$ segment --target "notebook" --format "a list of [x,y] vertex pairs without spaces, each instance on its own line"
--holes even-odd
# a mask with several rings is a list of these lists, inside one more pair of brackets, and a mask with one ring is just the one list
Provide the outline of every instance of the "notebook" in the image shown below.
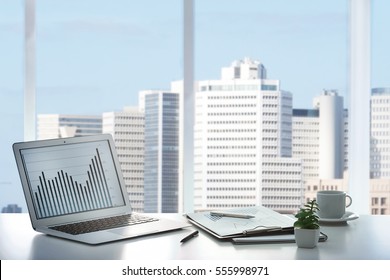
[[[293,232],[292,233],[280,234],[275,234],[273,235],[267,234],[255,236],[240,237],[232,238],[232,241],[236,244],[265,244],[286,243],[295,243],[295,236]],[[328,237],[325,233],[321,232],[320,233],[319,238],[319,242],[323,242],[327,241]]]
[[[268,235],[285,234],[293,232],[294,219],[279,213],[263,206],[255,206],[253,207],[249,207],[229,209],[213,213],[214,212],[200,212],[187,214],[187,217],[190,222],[208,232],[219,239],[229,239],[241,237],[246,237],[258,235]],[[241,218],[238,216],[247,216],[252,218]]]
[[108,133],[98,135],[14,143],[13,149],[32,225],[35,231],[63,238],[90,244],[97,244],[180,229],[186,227],[189,223],[166,219],[157,219],[133,212],[131,207],[119,162],[112,137]]

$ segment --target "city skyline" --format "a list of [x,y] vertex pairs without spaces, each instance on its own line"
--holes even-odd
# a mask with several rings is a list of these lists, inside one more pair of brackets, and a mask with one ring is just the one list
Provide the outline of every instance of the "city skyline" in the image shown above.
[[[309,196],[315,196],[315,190],[319,188],[324,189],[335,189],[348,190],[347,177],[345,181],[341,174],[343,170],[340,170],[340,164],[344,163],[344,172],[347,165],[348,158],[346,152],[344,160],[343,157],[336,160],[336,158],[330,160],[322,157],[317,157],[322,150],[327,150],[329,154],[338,157],[342,154],[340,150],[344,146],[348,151],[348,126],[347,111],[342,108],[342,98],[338,97],[337,93],[333,91],[326,91],[320,96],[316,97],[314,103],[316,104],[314,109],[299,109],[293,110],[293,126],[292,135],[293,159],[291,163],[286,156],[288,157],[290,148],[289,140],[285,138],[285,156],[283,161],[278,160],[274,161],[270,164],[271,168],[265,173],[270,175],[266,181],[275,183],[275,170],[279,170],[281,177],[290,174],[287,179],[291,182],[294,173],[299,177],[300,172],[295,168],[301,165],[299,162],[301,158],[304,164],[306,162],[310,165],[306,165],[306,173],[302,169],[303,182],[305,189],[309,191]],[[254,98],[254,93],[267,102],[262,106],[267,113],[260,118],[265,126],[265,132],[270,131],[270,124],[274,123],[276,126],[278,122],[270,121],[268,114],[272,115],[276,112],[270,112],[269,109],[274,108],[278,111],[277,100],[276,96],[279,82],[274,80],[264,80],[265,74],[260,80],[256,78],[257,74],[253,71],[258,68],[256,63],[254,64],[247,60],[242,61],[236,61],[232,63],[233,67],[223,67],[222,72],[231,77],[220,80],[213,80],[199,81],[197,93],[200,95],[195,99],[212,100],[213,104],[208,105],[209,108],[204,113],[209,112],[203,117],[206,122],[207,116],[216,116],[221,114],[222,110],[229,110],[222,114],[228,116],[242,114],[238,121],[235,117],[230,121],[225,118],[219,120],[217,119],[207,121],[207,126],[214,132],[218,131],[222,132],[221,137],[224,137],[224,127],[232,131],[237,124],[240,123],[239,129],[244,129],[244,124],[250,124],[251,128],[257,127],[256,123],[257,117],[251,120],[243,120],[247,118],[243,116],[251,116],[254,105],[247,104],[247,102]],[[113,112],[108,114],[121,116],[127,115],[130,119],[126,120],[121,117],[117,120],[112,120],[108,121],[102,126],[109,130],[104,131],[115,134],[115,143],[118,140],[119,147],[117,147],[119,157],[123,156],[129,159],[129,154],[134,155],[134,158],[143,157],[143,154],[133,154],[135,146],[129,145],[129,140],[134,140],[128,138],[129,133],[132,134],[133,129],[138,130],[137,135],[140,135],[139,125],[134,124],[131,116],[126,113],[131,108],[124,108],[124,112]],[[43,136],[52,135],[56,138],[61,133],[61,124],[67,126],[62,128],[68,128],[76,126],[79,128],[72,130],[80,135],[87,133],[90,121],[83,121],[81,124],[80,120],[86,120],[89,118],[95,122],[96,116],[44,115],[39,115],[40,120],[38,127],[40,132],[39,139]],[[213,164],[212,164],[214,171],[210,172],[208,170],[206,175],[197,178],[201,179],[207,177],[209,182],[210,174],[214,174],[220,173],[233,174],[234,181],[238,179],[236,174],[252,174],[253,172],[247,170],[251,164],[248,162],[253,159],[244,160],[246,166],[245,171],[237,173],[236,169],[229,171],[226,169],[234,163],[232,162],[227,166],[225,160],[228,160],[228,147],[236,145],[235,140],[240,139],[244,140],[244,138],[234,138],[239,135],[225,135],[232,138],[225,138],[232,140],[226,142],[224,146],[221,142],[222,138],[214,143],[222,146],[211,146],[207,145],[207,151],[201,151],[201,154],[207,153],[207,157],[203,160],[208,161],[209,157],[209,152],[213,150],[213,147],[218,149],[211,153]],[[378,202],[373,209],[373,213],[379,213],[386,214],[388,210],[387,198],[390,194],[389,189],[387,195],[383,186],[390,186],[386,180],[375,180],[370,182],[373,184],[374,192],[369,194],[377,200],[382,202],[379,206]],[[378,95],[383,96],[384,100],[376,100],[377,103],[383,106],[380,110],[373,108],[373,110],[383,112],[380,118],[373,116],[372,120],[372,124],[378,125],[377,119],[385,120],[389,118],[387,104],[388,104],[389,88],[372,89],[372,100]],[[269,152],[271,146],[274,141],[269,142],[272,138],[276,141],[275,143],[279,142],[277,137],[270,135],[264,138],[268,142],[265,147]],[[216,172],[215,168],[217,165],[215,161],[218,157],[223,159],[221,163],[225,166],[222,170]],[[251,69],[249,75],[253,78],[249,80],[242,79],[238,76],[232,79],[232,74],[233,76],[246,74],[248,69]],[[329,135],[333,140],[326,141],[321,144],[319,140],[322,133]],[[247,149],[251,147],[247,145],[243,146],[237,145],[235,149],[229,151],[236,155],[237,149],[244,153],[243,148]],[[128,185],[128,189],[130,195],[130,199],[134,198],[130,192],[134,191],[134,181]],[[142,102],[139,109],[132,108],[136,113],[140,109],[146,113],[149,109],[145,110]],[[155,129],[146,124],[145,131],[155,131]],[[291,167],[296,166],[293,170],[286,171],[286,165],[292,164]],[[344,128],[339,127],[340,119],[344,119]],[[236,69],[238,65],[245,63],[246,67],[240,69]],[[132,171],[126,168],[128,173],[123,176],[131,178],[130,174]],[[122,136],[120,131],[114,132],[110,130],[115,128],[120,130],[124,133]],[[320,172],[320,166],[326,167],[326,172]],[[282,134],[288,133],[289,124],[282,130],[286,131]],[[333,116],[333,110],[338,108],[339,113]],[[196,139],[201,140],[201,138],[210,139],[209,137],[200,137],[195,136]],[[286,106],[292,109],[290,105],[284,104],[279,107],[283,108]],[[234,115],[229,108],[236,107]],[[286,124],[290,122],[288,118],[281,122]],[[291,104],[291,97],[286,96],[289,103]],[[275,185],[267,190],[272,194],[272,190]],[[376,163],[378,164],[386,163],[381,160]],[[249,175],[245,175],[244,178],[246,182]],[[262,68],[262,72],[266,74],[266,69]],[[241,111],[243,107],[249,108],[247,110]],[[157,112],[152,107],[150,112]],[[286,183],[286,178],[279,183]],[[209,96],[208,92],[213,93],[214,96]],[[137,158],[133,163],[140,162]],[[155,94],[152,90],[146,92]],[[212,130],[210,125],[216,125]],[[217,134],[211,139],[217,139]],[[218,156],[218,150],[223,153]],[[131,162],[126,160],[126,166]],[[237,131],[241,136],[245,135],[240,132]],[[155,151],[162,151],[158,147]],[[134,175],[138,178],[140,173]],[[281,186],[276,185],[280,191]],[[224,190],[228,186],[223,185]],[[226,104],[229,99],[230,105]],[[291,118],[291,113],[286,112],[288,114]],[[199,127],[194,130],[200,131]],[[141,188],[135,187],[142,192]],[[137,193],[138,199],[140,198],[139,193]],[[340,129],[344,130],[346,133],[340,131]],[[209,110],[216,110],[214,113]],[[197,120],[196,124],[201,124]],[[259,145],[264,147],[264,143]],[[135,149],[139,152],[139,147]],[[240,157],[245,155],[240,153]],[[271,154],[265,156],[269,156],[274,157]],[[48,127],[49,122],[52,126]],[[199,104],[196,107],[200,109]],[[334,145],[328,144],[334,142]],[[219,150],[223,147],[225,150]],[[124,142],[128,143],[123,146]],[[235,163],[236,166],[241,164]],[[278,168],[274,169],[277,164]],[[262,188],[266,187],[261,184]],[[227,128],[227,124],[231,124]],[[371,137],[375,137],[374,133]],[[199,143],[195,146],[199,147]],[[228,177],[224,176],[224,180]],[[139,99],[144,101],[144,98]],[[61,122],[58,124],[58,119]],[[295,151],[294,147],[298,148]],[[82,124],[86,125],[84,128]],[[48,128],[46,130],[41,128]],[[195,170],[198,175],[199,172]],[[242,187],[243,183],[239,185]],[[256,139],[251,137],[250,139]],[[227,109],[222,109],[224,107]],[[199,166],[199,164],[194,165]]]
[[[118,1],[116,7],[104,1],[51,1],[37,0],[37,113],[74,113],[93,114],[118,110],[125,106],[137,104],[138,91],[153,88],[163,89],[168,87],[170,81],[180,79],[182,75],[182,36],[181,1],[157,1],[139,2]],[[311,108],[312,98],[327,88],[337,89],[349,102],[346,95],[348,87],[348,1],[301,1],[297,4],[289,1],[273,1],[269,3],[249,0],[244,3],[240,1],[195,1],[195,80],[218,78],[220,66],[228,65],[232,60],[247,56],[261,60],[269,70],[269,78],[281,80],[281,89],[292,92],[294,99],[294,108]],[[0,72],[0,96],[2,101],[1,124],[6,133],[1,139],[1,153],[4,157],[0,163],[2,174],[10,175],[0,179],[1,195],[0,206],[15,202],[24,201],[11,149],[12,142],[23,141],[23,1],[4,0],[0,5],[0,34],[4,40],[0,50],[4,54]],[[386,13],[389,2],[377,0],[373,6],[372,87],[387,87],[390,83],[386,75],[386,63],[389,59],[389,38],[380,34],[388,34],[389,26]]]
[[[322,105],[322,103],[327,104],[331,100],[338,96],[336,92],[325,92],[320,96],[316,97],[314,102],[316,105],[314,109],[293,109],[293,130],[292,141],[294,165],[298,164],[297,160],[303,159],[302,163],[307,162],[311,167],[307,166],[307,171],[302,170],[303,181],[302,182],[308,193],[306,198],[315,196],[315,190],[319,188],[348,190],[348,176],[344,179],[337,178],[339,175],[325,175],[325,176],[318,173],[320,165],[318,153],[320,147],[318,138],[322,129],[320,125],[324,120],[328,124],[324,126],[327,131],[326,133],[332,134],[338,130],[334,130],[329,127],[329,123],[332,123],[327,116],[331,118],[328,112],[324,111],[323,121],[319,118]],[[119,157],[123,156],[127,158],[130,154],[136,158],[144,157],[139,153],[140,149],[135,147],[131,144],[128,146],[129,141],[139,142],[141,133],[141,129],[140,124],[134,122],[135,118],[143,118],[144,113],[139,112],[140,108],[135,107],[131,108],[126,107],[120,112],[113,112],[103,113],[100,119],[103,118],[103,126],[100,125],[104,133],[111,133],[114,137]],[[38,132],[39,130],[38,139],[44,139],[62,137],[70,137],[74,135],[88,135],[92,132],[89,130],[91,121],[95,123],[99,121],[96,116],[76,115],[39,115]],[[379,177],[373,173],[371,184],[372,190],[371,195],[373,200],[373,214],[384,214],[388,213],[388,200],[390,201],[389,192],[390,188],[389,177]],[[381,123],[390,117],[388,105],[390,88],[377,88],[372,90],[372,99],[374,103],[381,104],[380,110],[377,106],[372,108],[373,112],[381,112],[381,117],[373,115],[371,122],[372,127],[384,127]],[[202,81],[199,87],[200,93],[205,90],[208,91],[202,84],[206,85],[217,82],[220,85],[206,86],[212,91],[216,91],[225,87],[225,92],[232,100],[231,91],[228,85],[222,86],[222,81]],[[139,203],[140,195],[140,190],[143,194],[143,187],[134,185],[134,181],[129,184],[126,183],[130,197],[130,199]],[[235,84],[234,88],[244,90],[240,95],[243,94],[243,96],[235,96],[239,99],[247,99],[245,94],[251,85],[243,86],[239,80],[224,81]],[[371,163],[371,168],[377,168],[381,166],[387,169],[386,158],[378,161],[378,157],[371,153],[372,160],[373,156],[376,161]],[[139,178],[139,172],[129,169],[124,173],[125,181],[135,175]],[[278,81],[268,81],[264,80],[268,85],[265,87],[261,86],[268,89],[262,93],[266,94],[267,90],[270,94],[276,90],[268,83]],[[286,174],[285,166],[287,158],[279,165],[281,175]],[[348,131],[348,124],[347,114],[344,114],[344,121],[345,131]],[[348,157],[346,152],[344,160],[341,158],[335,162],[344,162],[346,169]],[[219,100],[224,99],[224,93],[220,92],[217,96],[211,99]],[[332,164],[325,164],[329,170],[333,170],[338,165]],[[218,123],[243,123],[243,121],[220,121]],[[348,135],[344,135],[344,147],[348,147]],[[374,144],[371,148],[371,152],[379,152]],[[379,135],[389,135],[387,134],[373,132],[372,137]],[[134,133],[139,136],[128,139],[128,135]],[[329,151],[333,151],[328,142],[325,145]],[[274,173],[275,169],[273,166],[267,173]],[[72,133],[65,135],[61,133],[66,130]],[[112,115],[118,116],[117,121],[111,118]],[[134,165],[141,161],[137,159],[133,162]],[[257,84],[256,80],[250,81],[245,81]],[[269,124],[266,116],[264,124]],[[389,141],[385,138],[382,138],[384,143]],[[335,149],[335,155],[339,154],[336,148]],[[126,160],[125,167],[129,164],[128,160]],[[215,120],[207,123],[217,123]],[[387,152],[388,149],[383,149],[383,152]],[[289,175],[295,172],[288,171]],[[220,105],[212,107],[220,107],[224,102]],[[298,148],[294,153],[294,147]],[[275,166],[275,160],[271,165]],[[386,194],[384,187],[388,189]],[[230,140],[228,145],[233,144]],[[267,100],[269,96],[263,97]],[[273,107],[270,103],[267,106]],[[134,154],[134,149],[138,151]],[[138,210],[143,211],[143,207]],[[329,99],[326,101],[322,98]],[[123,146],[124,142],[128,143]],[[67,128],[75,128],[69,130]],[[375,172],[375,169],[370,170]],[[329,179],[332,177],[336,179]],[[242,106],[238,105],[238,108]],[[93,126],[97,129],[97,126]]]

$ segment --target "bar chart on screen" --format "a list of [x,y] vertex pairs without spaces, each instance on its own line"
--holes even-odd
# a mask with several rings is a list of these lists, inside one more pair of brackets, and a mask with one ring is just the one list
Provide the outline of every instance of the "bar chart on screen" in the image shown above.
[[81,146],[75,145],[74,149],[70,150],[53,149],[49,150],[43,150],[33,154],[25,154],[24,159],[29,170],[32,201],[35,205],[37,218],[44,218],[112,207],[123,204],[123,199],[117,187],[113,187],[113,184],[119,184],[113,164],[112,164],[110,151],[104,146],[98,148],[90,146]]

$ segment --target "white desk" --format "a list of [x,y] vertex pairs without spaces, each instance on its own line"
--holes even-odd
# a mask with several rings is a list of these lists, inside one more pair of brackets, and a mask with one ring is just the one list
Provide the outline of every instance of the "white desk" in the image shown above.
[[[44,235],[33,231],[27,214],[0,214],[0,260],[51,259],[58,259],[65,260],[69,259],[110,260],[127,260],[131,259],[144,260],[156,259],[161,260],[265,260],[322,259],[337,260],[341,259],[354,260],[361,259],[366,260],[373,259],[377,260],[382,259],[390,260],[390,216],[363,216],[344,225],[322,226],[322,231],[329,236],[328,242],[320,243],[313,249],[299,249],[294,243],[288,244],[264,244],[236,245],[230,242],[222,242],[215,239],[203,231],[196,237],[183,244],[179,243],[181,239],[194,229],[192,228],[140,238],[132,239],[95,246],[87,245]],[[163,214],[171,218],[182,219],[181,215],[175,214]]]

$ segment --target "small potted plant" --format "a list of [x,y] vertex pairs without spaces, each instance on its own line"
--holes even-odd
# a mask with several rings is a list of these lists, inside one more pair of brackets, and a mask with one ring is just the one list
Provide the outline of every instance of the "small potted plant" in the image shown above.
[[311,200],[303,206],[295,216],[297,219],[294,224],[294,229],[295,239],[298,247],[303,248],[313,248],[317,245],[319,238],[320,233],[319,218],[317,214],[319,208],[316,200]]

